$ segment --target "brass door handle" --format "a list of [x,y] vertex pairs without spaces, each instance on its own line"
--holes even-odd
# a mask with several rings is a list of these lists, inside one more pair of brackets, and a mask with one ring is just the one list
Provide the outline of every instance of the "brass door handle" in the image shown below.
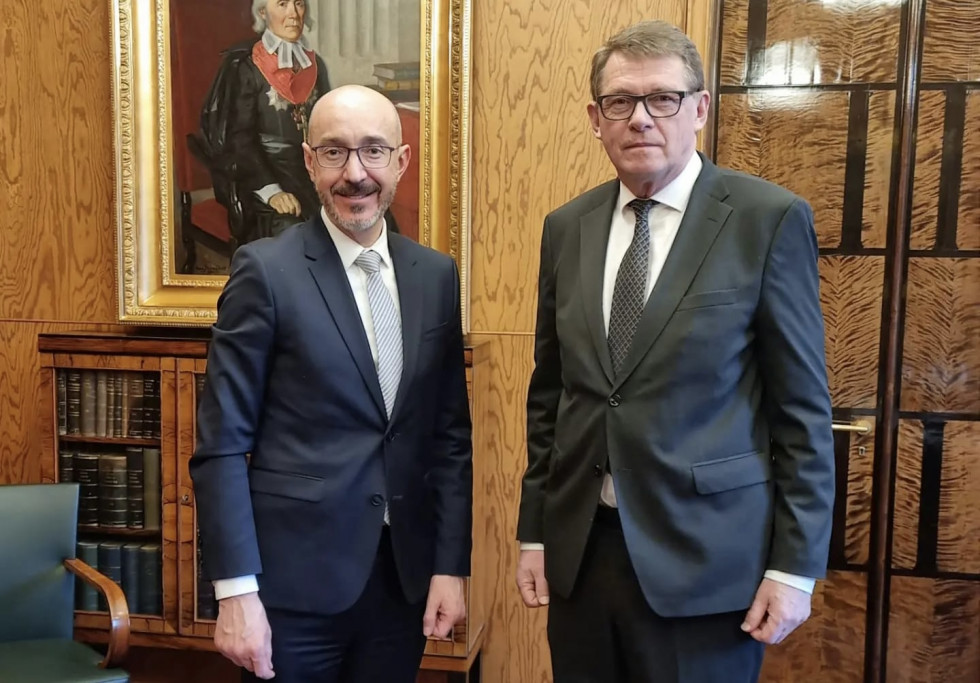
[[839,432],[847,432],[856,433],[862,435],[869,435],[873,430],[873,421],[866,419],[860,419],[850,422],[836,422],[832,423],[832,430]]

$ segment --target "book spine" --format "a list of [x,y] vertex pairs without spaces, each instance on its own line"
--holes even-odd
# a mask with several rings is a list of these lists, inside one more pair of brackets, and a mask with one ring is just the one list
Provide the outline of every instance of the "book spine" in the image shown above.
[[81,372],[77,370],[68,370],[66,374],[66,428],[67,434],[74,435],[81,435]]
[[[90,586],[82,580],[76,577],[75,586],[76,609],[91,611],[96,611],[99,607],[99,591],[94,587]],[[98,543],[85,540],[78,540],[76,544],[76,557],[93,568],[98,569]]]
[[127,526],[132,529],[144,529],[144,487],[143,464],[143,449],[139,447],[126,447],[127,490]]
[[144,529],[160,529],[161,525],[161,457],[160,448],[146,447],[143,450],[143,481]]
[[128,504],[127,460],[125,455],[113,454],[99,454],[99,512],[98,519],[100,527],[116,529],[127,527]]
[[56,400],[58,416],[58,435],[67,435],[67,378],[64,370],[56,370]]
[[138,612],[145,614],[158,615],[162,613],[161,545],[157,544],[145,544],[140,547],[139,565],[140,569],[139,586]]
[[99,523],[99,454],[76,452],[73,459],[73,466],[74,480],[80,484],[78,519],[78,525],[84,527],[97,527]]
[[80,405],[81,423],[81,435],[86,436],[96,436],[96,407],[97,399],[95,371],[89,370],[84,370],[81,374],[81,401]]
[[122,545],[121,554],[122,587],[130,612],[135,613],[139,605],[140,553],[141,543],[127,543]]
[[104,437],[108,436],[107,427],[108,418],[107,411],[108,372],[100,370],[96,372],[95,432],[96,437]]
[[[121,555],[122,543],[113,541],[103,541],[98,544],[98,570],[116,583],[121,585],[122,578]],[[105,599],[100,593],[99,598],[99,610],[103,611],[107,611],[108,607]]]

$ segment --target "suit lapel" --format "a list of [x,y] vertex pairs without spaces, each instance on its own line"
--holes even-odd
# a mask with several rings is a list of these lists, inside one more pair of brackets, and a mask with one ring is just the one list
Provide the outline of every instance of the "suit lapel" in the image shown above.
[[396,416],[403,405],[409,392],[409,385],[415,373],[421,336],[422,314],[424,303],[424,294],[422,273],[412,252],[413,243],[400,235],[389,233],[388,238],[389,249],[395,273],[398,290],[403,344],[403,357],[402,374],[392,413],[392,419]]
[[384,417],[385,408],[376,370],[362,321],[353,296],[348,278],[339,255],[320,216],[316,216],[304,226],[305,254],[309,262],[309,270],[324,301],[376,405]]
[[641,317],[629,352],[615,381],[617,388],[626,380],[659,337],[694,278],[718,234],[731,212],[731,207],[722,202],[729,194],[716,166],[704,158],[704,166],[694,186],[688,206],[666,261]]
[[603,371],[609,381],[613,383],[614,375],[605,330],[602,308],[604,271],[607,245],[610,231],[612,216],[619,190],[619,181],[608,182],[608,195],[599,205],[580,219],[580,261],[581,285],[583,293],[582,301],[588,326],[596,353]]

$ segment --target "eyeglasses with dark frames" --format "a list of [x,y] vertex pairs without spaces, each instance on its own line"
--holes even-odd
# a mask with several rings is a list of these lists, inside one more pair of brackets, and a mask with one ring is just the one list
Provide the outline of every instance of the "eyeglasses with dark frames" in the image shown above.
[[322,145],[311,148],[318,163],[322,168],[335,169],[344,167],[347,163],[351,152],[355,152],[362,166],[369,169],[385,168],[390,164],[392,153],[398,148],[376,144],[353,148],[331,145]]
[[635,111],[637,103],[642,102],[647,114],[653,118],[666,118],[674,116],[678,113],[684,98],[700,91],[661,91],[642,95],[635,95],[620,93],[604,95],[597,98],[597,104],[602,115],[609,120],[626,120],[631,118]]

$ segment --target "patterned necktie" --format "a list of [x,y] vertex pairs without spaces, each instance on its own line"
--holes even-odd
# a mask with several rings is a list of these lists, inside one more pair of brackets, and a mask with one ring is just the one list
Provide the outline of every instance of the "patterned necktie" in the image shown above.
[[355,263],[367,274],[367,289],[378,354],[377,369],[378,377],[387,414],[390,418],[395,400],[402,371],[403,352],[400,315],[381,276],[381,256],[373,250],[365,250],[355,259]]
[[650,242],[650,235],[648,219],[649,213],[656,202],[650,199],[634,199],[626,205],[632,209],[636,217],[634,235],[619,267],[614,288],[607,336],[609,349],[614,371],[617,375],[631,346],[634,335],[645,304],[646,289],[649,276]]

